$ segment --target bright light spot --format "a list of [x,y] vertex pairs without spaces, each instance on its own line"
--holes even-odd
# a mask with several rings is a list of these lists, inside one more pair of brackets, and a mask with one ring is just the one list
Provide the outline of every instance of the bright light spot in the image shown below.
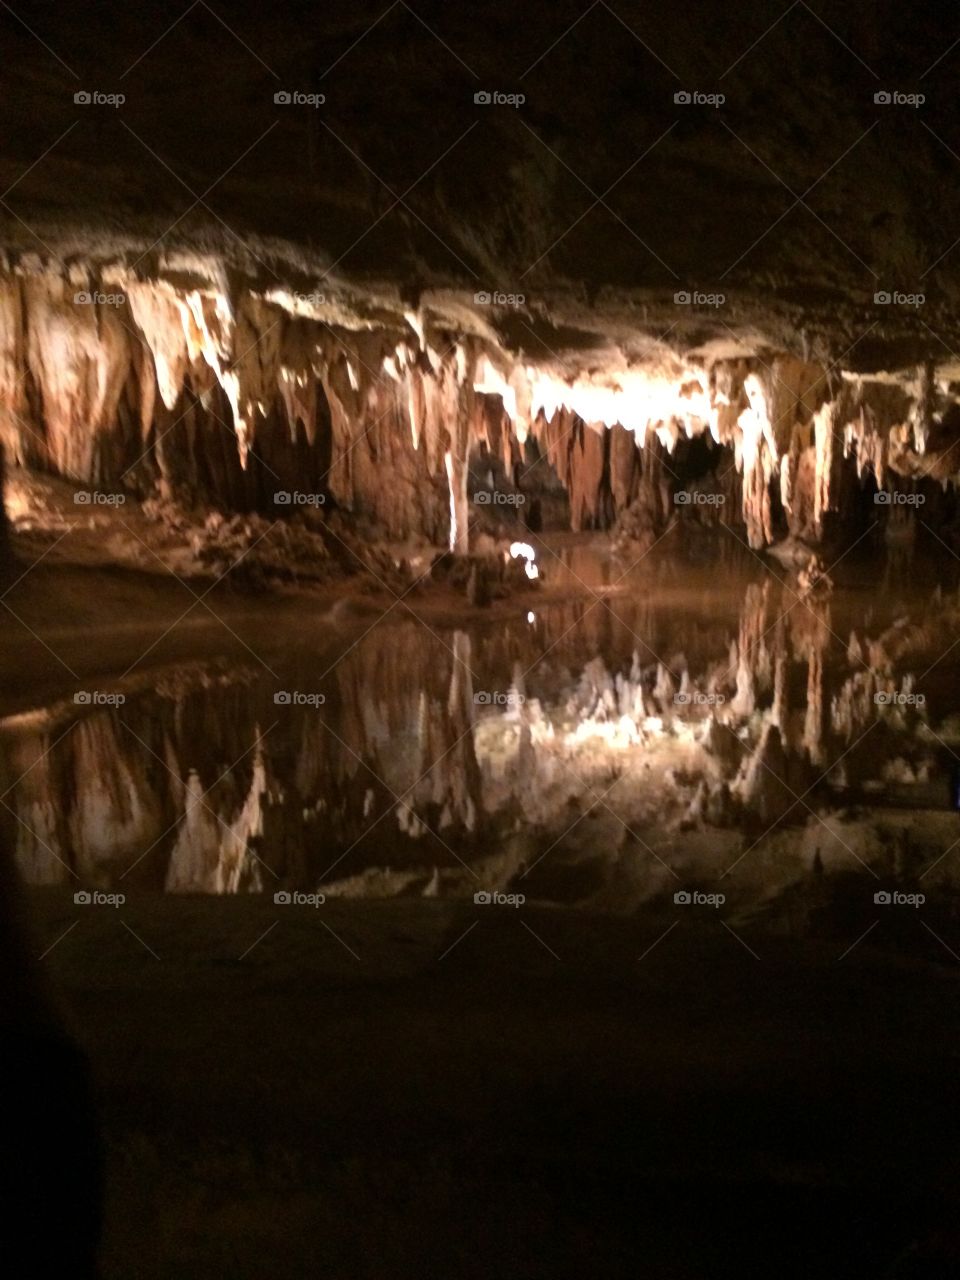
[[[665,429],[667,437],[675,444],[678,432],[674,422],[682,423],[685,434],[692,435],[709,423],[711,411],[710,394],[701,369],[649,371],[629,368],[600,373],[580,373],[573,379],[565,380],[549,372],[527,367],[530,400],[529,413],[519,415],[532,422],[541,410],[548,422],[560,407],[576,413],[588,424],[620,425],[635,433],[638,443],[642,448],[648,425]],[[515,390],[488,360],[479,362],[475,389],[490,394],[501,394],[505,410],[517,427],[518,407]]]
[[477,393],[500,396],[506,412],[515,424],[518,417],[518,409],[516,391],[504,377],[498,368],[484,355],[478,361],[473,386]]
[[532,580],[539,578],[539,569],[535,562],[536,558],[536,553],[533,547],[529,544],[521,542],[513,542],[510,547],[510,556],[515,559],[521,556],[525,561],[525,571],[528,578]]
[[532,611],[527,612],[527,622],[532,625],[536,619],[535,613]]
[[599,740],[605,743],[608,747],[622,750],[642,744],[643,740],[637,725],[630,717],[624,715],[617,721],[598,721],[592,718],[580,722],[569,740],[576,744]]

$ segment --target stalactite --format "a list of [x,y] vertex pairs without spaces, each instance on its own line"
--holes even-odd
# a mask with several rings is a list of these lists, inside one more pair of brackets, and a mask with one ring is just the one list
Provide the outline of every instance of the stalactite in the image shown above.
[[825,515],[830,509],[836,453],[836,411],[833,402],[825,401],[814,416],[814,432],[815,470],[813,486],[813,517],[814,535],[818,538],[822,536]]
[[25,342],[21,280],[0,276],[0,441],[7,445],[9,461],[22,464],[38,455],[37,443],[38,437],[26,427],[24,420],[25,408]]
[[0,438],[0,588],[5,588],[13,576],[13,554],[10,535],[9,521],[6,506],[6,447]]
[[618,425],[614,425],[610,430],[610,488],[615,508],[621,510],[627,507],[636,495],[640,466],[640,461],[636,438],[633,433],[628,432]]
[[172,288],[158,284],[143,284],[131,281],[126,287],[131,315],[152,355],[160,397],[168,410],[174,410],[179,400],[190,361],[184,328],[183,313],[184,304],[180,302]]
[[128,330],[116,312],[123,309],[89,302],[76,304],[72,287],[65,281],[48,275],[25,280],[26,364],[38,394],[43,434],[49,464],[62,473],[76,478],[93,478],[97,472],[99,436],[116,423],[118,402],[131,364]]
[[[482,441],[509,469],[528,433],[533,435],[568,493],[574,528],[596,527],[640,501],[649,512],[651,528],[662,529],[675,512],[661,464],[676,472],[679,445],[707,431],[732,452],[741,481],[723,479],[725,494],[738,497],[750,547],[758,549],[774,541],[781,507],[791,533],[807,540],[823,537],[825,520],[847,493],[842,454],[882,485],[888,472],[950,480],[958,473],[952,391],[929,362],[897,378],[842,376],[817,364],[773,352],[706,363],[664,350],[644,366],[616,352],[574,365],[548,358],[537,363],[423,310],[352,318],[276,288],[261,292],[230,275],[223,266],[190,257],[147,279],[114,263],[78,292],[79,268],[67,275],[27,264],[0,277],[0,431],[11,464],[37,465],[88,483],[128,480],[146,492],[156,482],[164,496],[206,499],[244,509],[263,501],[271,469],[279,489],[295,487],[299,477],[323,476],[323,489],[347,509],[367,512],[398,534],[448,535],[460,551],[467,547],[466,487],[469,452]],[[285,427],[290,449],[273,439]]]
[[604,449],[605,433],[601,427],[595,424],[586,424],[581,421],[570,436],[568,472],[569,480],[567,485],[570,499],[571,527],[574,531],[597,527],[600,505],[604,472]]

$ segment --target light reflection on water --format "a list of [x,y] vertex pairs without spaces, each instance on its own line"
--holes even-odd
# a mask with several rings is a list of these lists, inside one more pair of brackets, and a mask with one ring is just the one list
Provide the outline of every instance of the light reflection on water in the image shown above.
[[[694,734],[672,734],[671,718],[703,720],[703,708],[663,711],[649,700],[659,676],[724,690],[728,706],[741,695],[736,647],[750,653],[757,686],[755,722],[781,697],[781,731],[787,755],[808,770],[789,774],[796,784],[824,775],[876,713],[855,680],[865,678],[846,650],[852,631],[863,641],[863,672],[872,660],[867,642],[894,626],[929,622],[936,582],[915,565],[850,557],[835,570],[832,594],[800,600],[785,574],[727,538],[697,544],[682,557],[662,548],[634,563],[587,539],[548,542],[539,555],[549,580],[540,602],[501,621],[443,628],[393,616],[379,625],[359,624],[332,658],[305,633],[274,636],[260,663],[180,666],[143,685],[92,691],[89,703],[63,703],[3,722],[11,835],[24,878],[34,885],[88,884],[181,892],[274,892],[281,886],[326,887],[333,892],[468,892],[483,883],[525,884],[546,897],[578,899],[611,882],[611,838],[619,875],[625,824],[646,850],[661,825],[677,828],[665,792],[691,763]],[[873,801],[944,810],[943,772],[950,764],[943,733],[925,746],[928,762],[904,789],[892,773]],[[878,749],[840,779],[856,799],[868,798],[871,766],[902,757],[905,732],[913,750],[919,720],[912,710],[873,735]],[[647,700],[646,746],[622,746],[622,707],[596,693],[605,676],[632,673]],[[960,712],[950,659],[938,663],[921,684],[934,726]],[[933,631],[922,660],[909,652],[885,675],[922,674],[951,642]],[[657,881],[630,883],[640,896],[673,888],[652,860],[659,846],[676,853],[668,835],[646,861]],[[551,827],[560,838],[549,862],[528,831]],[[589,802],[606,786],[606,771],[621,788],[601,806]],[[709,836],[719,860],[739,830]],[[856,707],[838,729],[837,702]],[[794,810],[793,822],[808,820],[809,803]]]

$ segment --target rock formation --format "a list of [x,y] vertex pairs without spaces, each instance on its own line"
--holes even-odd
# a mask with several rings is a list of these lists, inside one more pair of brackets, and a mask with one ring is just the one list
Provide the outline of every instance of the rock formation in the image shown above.
[[[153,275],[120,257],[65,267],[34,254],[8,255],[0,273],[0,434],[11,465],[49,470],[86,487],[286,517],[302,503],[332,506],[374,520],[386,536],[419,535],[469,550],[469,459],[483,452],[522,476],[525,442],[532,441],[567,491],[572,528],[605,527],[628,508],[643,512],[642,529],[662,529],[683,507],[742,522],[749,545],[759,550],[785,531],[815,543],[853,486],[894,484],[907,491],[952,480],[960,463],[953,449],[960,432],[954,384],[927,363],[885,375],[835,369],[785,353],[757,337],[735,356],[681,339],[638,353],[635,342],[611,342],[597,316],[577,337],[588,349],[528,350],[512,341],[492,312],[449,293],[424,294],[413,311],[388,290],[362,292],[345,282],[306,294],[243,278],[214,256],[186,252],[167,256]],[[711,480],[695,473],[691,441],[704,440]],[[721,510],[729,494],[740,510]],[[530,313],[530,333],[544,319]]]

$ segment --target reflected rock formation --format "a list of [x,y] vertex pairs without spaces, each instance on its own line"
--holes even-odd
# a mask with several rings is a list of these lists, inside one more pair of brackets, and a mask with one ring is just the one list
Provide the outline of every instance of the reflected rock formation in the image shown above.
[[[626,857],[652,868],[652,831],[675,843],[670,856],[691,857],[691,831],[713,830],[732,839],[767,839],[785,826],[800,828],[902,785],[920,806],[943,767],[939,745],[960,707],[939,695],[934,718],[915,679],[940,652],[944,625],[960,622],[958,600],[941,596],[937,625],[861,617],[851,629],[846,598],[767,575],[739,593],[739,613],[712,610],[708,594],[697,609],[678,614],[669,591],[551,605],[534,620],[474,631],[433,632],[410,623],[376,626],[332,667],[321,688],[308,695],[317,667],[306,654],[283,671],[294,694],[281,693],[259,669],[180,668],[111,706],[56,705],[3,722],[17,862],[33,885],[84,883],[218,894],[323,886],[332,893],[467,893],[482,879],[499,884],[536,875],[537,892],[550,897],[550,869],[589,858],[594,892]],[[713,875],[726,845],[696,855]]]

